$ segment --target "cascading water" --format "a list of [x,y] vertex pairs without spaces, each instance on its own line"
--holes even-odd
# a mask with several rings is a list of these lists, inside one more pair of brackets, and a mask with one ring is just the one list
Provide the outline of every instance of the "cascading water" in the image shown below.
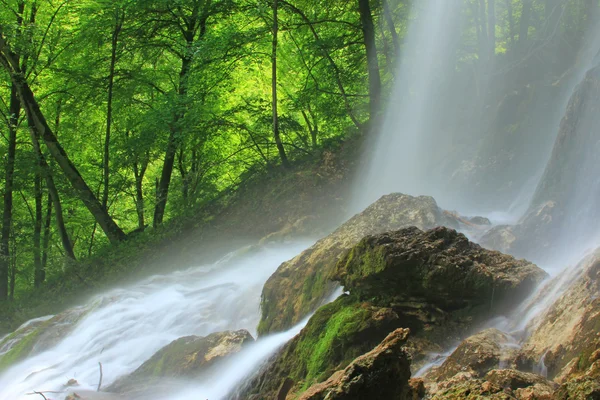
[[[457,0],[427,0],[413,4],[413,18],[405,38],[401,62],[397,71],[393,94],[380,132],[366,152],[366,167],[359,174],[355,187],[352,211],[359,211],[381,196],[393,192],[433,196],[442,208],[456,210],[465,215],[485,215],[500,223],[515,222],[527,209],[550,156],[562,116],[575,87],[591,66],[591,62],[598,49],[598,28],[591,26],[571,67],[559,80],[539,80],[536,87],[525,86],[518,78],[531,60],[531,55],[516,55],[516,61],[509,62],[507,57],[499,55],[490,59],[471,60],[462,53],[474,34],[466,30],[468,17],[478,19],[476,6]],[[519,109],[527,109],[527,114],[521,115]]]
[[461,25],[461,13],[456,0],[431,0],[424,2],[416,2],[413,11],[415,20],[410,24],[393,94],[388,107],[388,113],[367,167],[359,179],[353,200],[354,204],[353,212],[361,210],[381,196],[393,192],[401,192],[412,195],[431,194],[440,202],[439,192],[429,173],[432,166],[434,147],[439,150],[450,142],[440,134],[435,137],[429,132],[432,108],[438,93],[439,84],[455,61],[454,44],[460,37]]
[[[103,366],[103,388],[120,376],[132,372],[162,347],[181,336],[194,335],[203,336],[217,331],[247,329],[252,333],[258,324],[260,295],[263,284],[282,262],[291,258],[306,248],[310,243],[305,242],[258,249],[246,249],[242,252],[234,253],[213,265],[198,267],[166,275],[152,277],[130,287],[111,291],[93,299],[80,309],[83,314],[62,341],[11,367],[0,376],[0,400],[28,399],[27,393],[38,391],[64,392],[67,381],[73,378],[79,382],[78,390],[96,390],[99,379],[99,361]],[[295,334],[293,330],[288,333],[260,341],[248,351],[256,353],[250,357],[260,359],[256,354],[267,354]],[[220,390],[230,390],[237,379],[232,378],[237,367],[230,372],[229,379],[221,382]]]

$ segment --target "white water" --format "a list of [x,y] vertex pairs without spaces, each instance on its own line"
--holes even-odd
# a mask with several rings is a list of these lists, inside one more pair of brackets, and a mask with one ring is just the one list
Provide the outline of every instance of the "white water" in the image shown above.
[[412,195],[432,195],[441,204],[446,204],[432,176],[428,176],[434,161],[432,154],[437,154],[434,148],[438,149],[449,144],[448,139],[439,134],[435,138],[428,128],[432,118],[430,111],[439,94],[437,89],[439,82],[455,63],[454,44],[459,39],[461,28],[461,12],[458,0],[428,0],[415,2],[413,13],[415,19],[411,24],[408,32],[394,92],[390,102],[382,131],[378,137],[374,152],[370,156],[370,162],[356,186],[353,211],[360,211],[383,195],[393,192],[400,192]]
[[[107,387],[119,376],[132,372],[161,348],[177,338],[188,335],[203,336],[218,331],[246,329],[254,334],[259,320],[259,305],[262,286],[282,262],[295,256],[312,243],[287,244],[235,253],[216,263],[166,275],[152,277],[130,287],[114,290],[90,300],[86,306],[90,310],[66,338],[55,346],[14,366],[0,376],[0,400],[32,399],[25,394],[34,391],[67,391],[63,386],[73,377],[82,385],[78,389],[96,390],[99,379],[99,361],[103,366],[103,387]],[[251,359],[260,354],[268,354],[268,349],[275,349],[294,334],[294,330],[259,342],[249,350]],[[235,367],[220,383],[219,390],[230,390],[227,385],[235,382],[247,369]],[[56,399],[63,399],[65,394],[47,396]],[[219,399],[213,390],[211,400]]]

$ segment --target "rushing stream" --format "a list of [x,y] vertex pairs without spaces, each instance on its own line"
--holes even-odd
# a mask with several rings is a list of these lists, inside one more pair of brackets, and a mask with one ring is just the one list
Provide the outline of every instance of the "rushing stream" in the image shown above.
[[[247,329],[253,334],[258,323],[260,294],[263,284],[282,262],[301,252],[311,243],[304,242],[258,249],[245,249],[229,255],[213,265],[202,266],[166,275],[154,276],[127,288],[116,289],[94,298],[79,309],[83,315],[65,338],[52,347],[14,366],[0,376],[0,400],[32,399],[25,394],[37,391],[63,391],[66,383],[71,379],[76,379],[80,385],[78,389],[96,390],[99,380],[99,361],[103,366],[103,386],[107,386],[120,376],[132,372],[161,348],[177,338],[188,335],[203,336],[217,331]],[[256,354],[267,355],[294,335],[294,330],[260,342],[249,350]],[[234,374],[226,374],[218,389],[227,393],[227,384],[233,385],[236,381]],[[48,396],[62,400],[65,394]],[[243,367],[236,374],[245,376]],[[259,356],[250,356],[251,360],[260,360]],[[213,389],[212,394],[211,400],[218,397]]]

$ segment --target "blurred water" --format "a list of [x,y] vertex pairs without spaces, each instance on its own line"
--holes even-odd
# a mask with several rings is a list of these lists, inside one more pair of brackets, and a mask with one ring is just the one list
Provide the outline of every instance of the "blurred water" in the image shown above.
[[[49,398],[62,399],[68,390],[63,386],[73,377],[81,385],[78,389],[96,390],[99,379],[99,361],[103,366],[103,387],[107,387],[120,376],[132,372],[161,348],[177,338],[188,335],[203,336],[218,331],[248,329],[253,335],[259,320],[260,293],[265,282],[282,262],[293,257],[309,246],[310,241],[257,249],[248,249],[235,253],[212,265],[202,266],[166,275],[154,276],[130,287],[114,290],[92,299],[82,308],[87,313],[64,339],[50,348],[15,365],[0,376],[0,400],[31,399],[25,394],[34,391],[58,391],[63,395],[50,394]],[[250,350],[254,359],[293,336],[293,331],[260,342]],[[244,375],[246,370],[237,368],[226,375],[232,379],[236,375]]]

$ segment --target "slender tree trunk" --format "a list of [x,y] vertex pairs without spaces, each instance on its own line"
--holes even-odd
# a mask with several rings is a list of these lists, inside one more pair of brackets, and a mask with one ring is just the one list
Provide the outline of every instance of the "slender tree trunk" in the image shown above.
[[277,97],[278,93],[277,88],[277,56],[278,34],[279,27],[278,24],[278,0],[273,0],[273,20],[272,43],[272,52],[271,56],[272,66],[272,108],[273,130],[273,134],[282,164],[285,168],[289,168],[290,165],[283,145],[280,136],[278,112],[278,101]]
[[0,62],[10,75],[12,83],[16,86],[22,106],[26,113],[28,121],[44,141],[50,153],[56,161],[84,204],[92,214],[111,242],[116,242],[125,239],[126,235],[113,220],[89,187],[58,141],[48,124],[34,96],[21,71],[19,66],[5,40],[2,31],[0,31]]
[[391,53],[393,52],[390,48],[388,41],[387,36],[385,32],[384,21],[381,19],[379,19],[379,26],[381,33],[381,39],[385,61],[385,66],[386,70],[393,74],[394,72],[394,60],[395,56]]
[[6,300],[9,296],[10,246],[10,238],[12,223],[12,213],[13,195],[14,173],[16,153],[17,126],[21,108],[20,103],[15,85],[12,85],[9,109],[9,132],[5,174],[5,179],[2,226],[0,237],[0,300]]
[[14,300],[14,294],[16,283],[16,278],[18,270],[17,269],[17,250],[16,241],[14,237],[11,238],[12,247],[11,252],[12,256],[10,262],[10,281],[9,298],[10,302]]
[[47,265],[49,250],[49,246],[51,233],[50,226],[51,228],[52,212],[52,197],[50,193],[48,193],[46,204],[46,213],[44,221],[43,241],[42,252],[42,270],[44,273],[44,279]]
[[528,32],[530,23],[531,10],[532,4],[532,0],[522,0],[522,10],[519,31],[519,38],[518,43],[521,53],[525,53],[527,49],[528,36]]
[[35,215],[33,242],[34,242],[33,248],[34,258],[34,287],[38,288],[41,286],[45,279],[42,261],[42,246],[41,241],[43,217],[43,203],[42,180],[41,171],[37,170],[34,180]]
[[[184,117],[183,104],[177,106],[171,127],[164,159],[160,180],[157,186],[157,200],[155,208],[153,224],[155,228],[162,224],[168,198],[168,194],[174,166],[176,153],[181,141],[181,129],[180,125],[181,121]],[[187,82],[192,60],[190,50],[182,60],[178,97],[182,103],[187,95]],[[191,48],[192,41],[188,41],[188,48]]]
[[512,48],[514,47],[515,37],[515,30],[514,32],[515,27],[513,11],[512,4],[512,0],[506,0],[506,7],[508,16],[509,30],[509,39],[511,47]]
[[327,60],[334,73],[336,83],[344,102],[345,107],[349,117],[357,128],[361,129],[362,125],[355,115],[341,78],[342,74],[339,68],[329,53],[321,43],[321,39],[309,18],[297,7],[284,0],[279,0],[280,4],[284,5],[289,8],[295,13],[300,16],[309,28],[315,40],[315,42],[319,47],[323,55]]
[[137,162],[134,162],[133,168],[134,168],[135,185],[136,199],[136,210],[138,218],[138,229],[145,229],[144,203],[143,186],[143,181],[147,166],[147,163],[142,164],[141,168],[138,168]]
[[366,50],[368,69],[370,108],[370,117],[371,121],[377,121],[381,108],[381,82],[378,62],[374,27],[369,0],[358,0],[359,10],[364,42]]
[[111,49],[111,58],[109,70],[108,95],[107,102],[106,130],[104,144],[103,171],[103,177],[104,185],[102,199],[102,205],[107,211],[109,192],[110,166],[110,147],[112,120],[113,104],[113,97],[115,70],[119,35],[122,28],[123,18],[119,9],[115,10],[115,26],[112,34]]
[[479,19],[481,35],[481,47],[479,52],[480,56],[480,60],[483,66],[489,57],[489,45],[488,28],[486,18],[486,4],[485,0],[479,0],[479,8],[478,6],[479,14]]
[[33,146],[36,156],[38,162],[38,166],[46,182],[46,184],[54,206],[56,223],[64,250],[67,257],[73,260],[76,260],[74,253],[72,242],[69,238],[68,232],[66,228],[59,194],[54,182],[50,168],[46,161],[44,156],[41,150],[37,133],[33,127],[33,123],[30,123],[30,134]]
[[178,157],[178,167],[179,171],[182,181],[182,194],[185,206],[188,204],[189,190],[189,173],[186,169],[185,164],[185,152],[183,147],[180,147]]
[[387,0],[382,0],[383,14],[389,29],[392,38],[392,42],[394,47],[396,59],[398,59],[400,55],[400,42],[398,34],[394,23],[392,14]]
[[488,57],[491,62],[495,54],[496,40],[496,36],[495,32],[496,26],[496,21],[495,0],[488,0],[488,32],[488,46],[489,50]]

